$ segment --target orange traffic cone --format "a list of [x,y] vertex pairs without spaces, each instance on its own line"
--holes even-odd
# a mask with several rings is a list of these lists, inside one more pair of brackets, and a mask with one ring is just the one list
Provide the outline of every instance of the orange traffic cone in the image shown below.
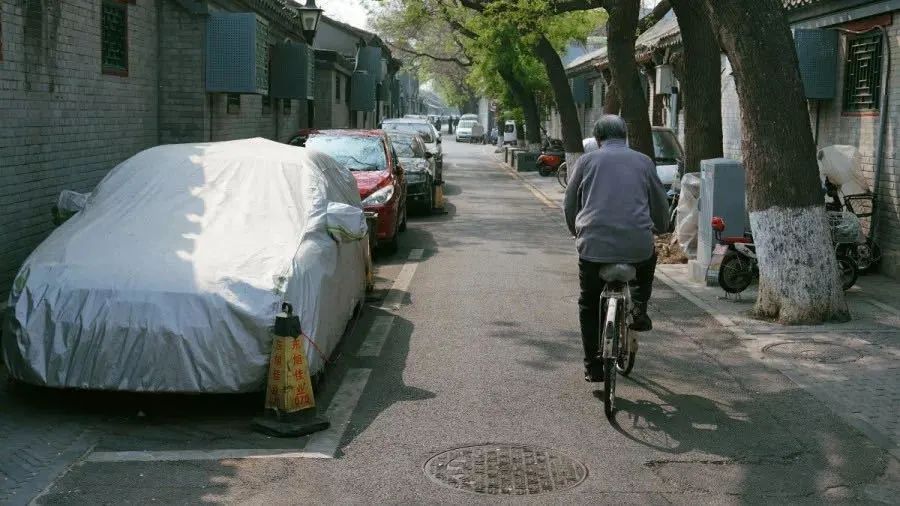
[[299,317],[293,314],[292,306],[285,302],[282,306],[282,311],[276,317],[269,372],[266,390],[265,412],[263,416],[255,419],[252,424],[254,430],[278,437],[297,437],[329,428],[330,424],[326,419],[318,418],[310,376],[303,346],[303,340],[308,338],[302,334]]

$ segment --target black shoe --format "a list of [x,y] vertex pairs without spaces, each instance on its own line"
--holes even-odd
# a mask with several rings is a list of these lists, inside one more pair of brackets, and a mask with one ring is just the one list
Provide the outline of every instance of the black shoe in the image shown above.
[[640,332],[652,330],[652,321],[647,313],[647,302],[634,302],[633,308],[631,312],[632,318],[632,322],[629,326],[629,329]]
[[603,363],[598,361],[590,365],[585,365],[585,381],[590,382],[603,382]]

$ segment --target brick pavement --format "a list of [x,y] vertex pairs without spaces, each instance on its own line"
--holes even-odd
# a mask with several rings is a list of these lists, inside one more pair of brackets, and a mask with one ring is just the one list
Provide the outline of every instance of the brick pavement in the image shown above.
[[756,297],[754,286],[745,293],[740,301],[725,299],[720,289],[691,282],[685,265],[662,265],[658,268],[659,278],[680,292],[692,298],[742,340],[745,346],[756,359],[777,369],[820,400],[852,426],[900,460],[900,372],[900,309],[874,296],[883,294],[886,286],[895,282],[882,276],[865,276],[860,278],[859,285],[846,293],[853,319],[848,323],[787,327],[751,319],[747,313]]
[[0,504],[26,504],[48,486],[74,462],[90,450],[95,439],[91,420],[67,415],[62,406],[55,405],[55,395],[47,396],[43,399],[28,398],[29,391],[13,392],[8,383],[5,369],[0,364],[0,446]]

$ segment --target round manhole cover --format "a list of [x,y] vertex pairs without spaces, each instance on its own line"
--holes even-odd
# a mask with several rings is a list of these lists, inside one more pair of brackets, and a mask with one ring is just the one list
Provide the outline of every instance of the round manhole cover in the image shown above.
[[763,352],[776,357],[788,359],[800,359],[824,363],[844,363],[858,361],[862,356],[859,352],[851,348],[833,343],[809,341],[792,341],[767,345],[763,348]]
[[453,449],[434,456],[425,463],[424,470],[431,480],[445,487],[472,493],[495,495],[533,495],[570,489],[582,483],[587,476],[587,469],[582,463],[553,450],[538,447],[503,444],[488,444]]

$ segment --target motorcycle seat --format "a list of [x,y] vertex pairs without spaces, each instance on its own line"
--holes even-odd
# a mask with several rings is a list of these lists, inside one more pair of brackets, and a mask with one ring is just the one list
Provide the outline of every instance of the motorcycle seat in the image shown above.
[[600,278],[606,282],[611,283],[617,282],[626,283],[634,280],[636,276],[636,271],[635,267],[629,264],[609,264],[601,267],[599,271]]
[[740,243],[752,243],[752,239],[747,237],[741,236],[734,236],[730,237],[725,237],[720,240],[724,244],[730,245]]

